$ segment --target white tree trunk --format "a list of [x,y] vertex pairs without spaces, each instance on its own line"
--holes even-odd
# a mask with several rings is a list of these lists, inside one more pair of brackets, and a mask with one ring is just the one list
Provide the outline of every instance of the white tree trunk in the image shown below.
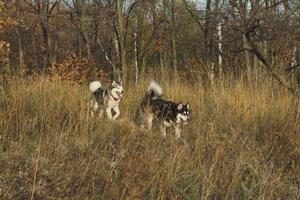
[[139,73],[138,58],[138,54],[137,39],[137,31],[135,31],[134,34],[134,52],[135,58],[134,56],[135,60],[134,58],[135,72],[135,83],[138,83],[139,77]]
[[223,62],[222,57],[222,24],[220,21],[217,27],[218,41],[218,48],[219,52],[218,57],[219,73],[220,77],[222,73],[222,66]]

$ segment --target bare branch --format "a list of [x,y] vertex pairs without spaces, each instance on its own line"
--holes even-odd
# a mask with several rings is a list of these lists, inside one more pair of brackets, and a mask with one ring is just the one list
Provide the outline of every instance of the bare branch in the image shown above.
[[55,2],[51,7],[48,13],[49,14],[51,14],[53,10],[56,6],[57,4],[61,2],[61,0],[59,0]]
[[249,32],[248,32],[246,33],[245,34],[246,38],[252,49],[253,54],[261,61],[267,70],[279,84],[289,90],[292,94],[297,95],[297,90],[294,88],[287,85],[273,70],[271,66],[267,60],[265,58],[261,51],[253,41]]
[[109,63],[112,67],[115,74],[116,70],[116,67],[113,63],[109,58],[105,49],[104,48],[102,43],[98,37],[96,41],[97,41],[97,42],[104,54],[105,58]]

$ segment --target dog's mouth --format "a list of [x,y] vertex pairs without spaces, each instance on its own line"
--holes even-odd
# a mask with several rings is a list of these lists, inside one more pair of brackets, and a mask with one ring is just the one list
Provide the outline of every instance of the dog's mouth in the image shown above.
[[119,98],[122,98],[123,96],[123,92],[116,92]]
[[187,118],[185,119],[186,118],[182,118],[182,121],[183,125],[188,125],[189,124],[189,120],[191,119]]

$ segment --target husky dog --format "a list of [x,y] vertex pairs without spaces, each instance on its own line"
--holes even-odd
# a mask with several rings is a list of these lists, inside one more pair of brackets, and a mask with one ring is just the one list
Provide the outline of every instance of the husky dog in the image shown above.
[[101,118],[105,109],[108,118],[112,120],[115,120],[120,114],[119,106],[120,102],[123,97],[123,93],[124,91],[122,83],[122,81],[113,81],[111,85],[107,87],[102,87],[100,81],[94,81],[89,84],[89,89],[93,96],[90,103],[92,108],[91,113],[92,116],[94,116],[96,112]]
[[166,136],[166,128],[173,126],[175,129],[175,134],[177,138],[180,138],[181,130],[181,125],[187,125],[190,119],[190,108],[189,104],[177,103],[170,101],[164,100],[161,98],[163,93],[161,88],[156,82],[152,81],[149,85],[143,100],[137,112],[136,118],[136,122],[143,127],[146,123],[147,128],[151,130],[153,120],[155,119],[159,122],[162,133],[165,138]]

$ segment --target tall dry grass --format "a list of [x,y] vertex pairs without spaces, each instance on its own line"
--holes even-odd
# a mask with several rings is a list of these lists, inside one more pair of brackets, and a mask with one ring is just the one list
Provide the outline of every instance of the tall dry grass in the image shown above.
[[93,119],[89,117],[87,107],[90,96],[86,87],[59,81],[50,81],[46,78],[39,78],[35,80],[10,80],[7,86],[0,88],[0,199],[204,199],[300,199],[300,108],[297,100],[270,80],[261,81],[258,87],[240,80],[225,78],[210,89],[199,84],[191,84],[186,81],[164,80],[160,82],[163,87],[165,98],[178,101],[182,100],[190,102],[192,110],[192,120],[190,125],[184,128],[181,140],[176,141],[172,129],[165,140],[156,129],[150,132],[133,127],[134,112],[144,93],[148,80],[144,80],[136,86],[132,84],[127,86],[124,101],[121,106],[121,117],[119,121],[113,122],[103,119]]

